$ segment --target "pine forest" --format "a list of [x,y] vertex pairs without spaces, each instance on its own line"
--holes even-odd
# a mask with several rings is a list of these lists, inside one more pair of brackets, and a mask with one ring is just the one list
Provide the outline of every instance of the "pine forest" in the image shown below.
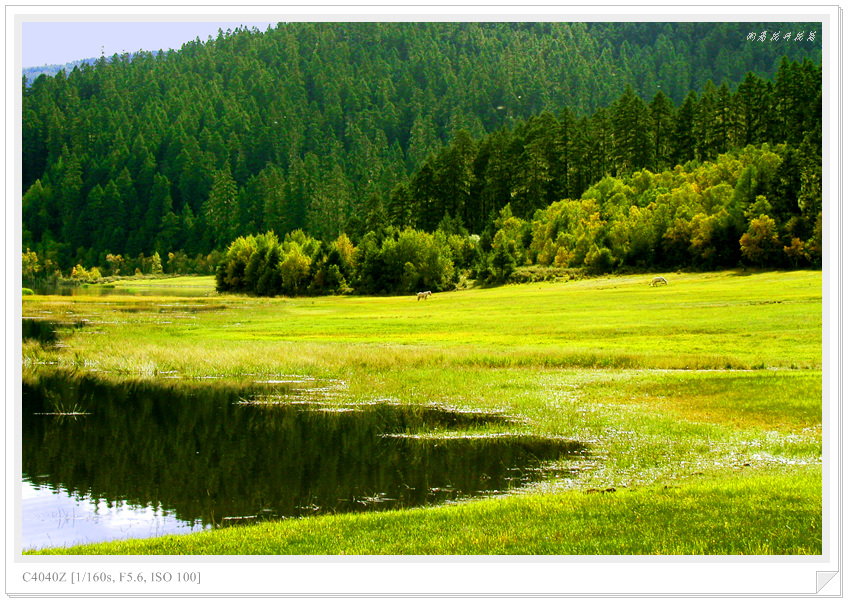
[[[497,283],[576,272],[599,273],[652,267],[706,269],[744,265],[782,267],[821,265],[821,43],[807,37],[811,24],[697,23],[282,23],[265,31],[241,29],[185,44],[177,51],[116,55],[23,82],[23,279],[66,277],[81,280],[135,272],[216,273],[219,289],[267,294],[384,293],[449,289],[461,282]],[[792,38],[758,41],[761,30],[791,32]]]

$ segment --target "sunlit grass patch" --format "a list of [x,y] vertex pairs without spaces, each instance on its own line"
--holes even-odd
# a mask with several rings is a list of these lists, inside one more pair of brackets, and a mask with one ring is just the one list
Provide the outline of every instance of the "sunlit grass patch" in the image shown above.
[[633,382],[626,388],[628,396],[623,399],[637,401],[651,410],[674,413],[687,420],[715,423],[741,428],[757,428],[787,431],[809,428],[820,429],[822,417],[822,384],[820,371],[756,371],[702,372],[691,374],[671,371],[647,376]]
[[[167,356],[172,337],[179,337],[181,351],[191,357],[194,349],[207,349],[216,342],[259,354],[271,349],[280,362],[316,353],[321,363],[343,365],[352,362],[382,366],[427,363],[487,366],[617,368],[821,368],[821,292],[814,286],[794,289],[788,285],[800,279],[796,272],[783,275],[787,287],[767,286],[757,280],[773,281],[772,274],[720,279],[690,276],[659,293],[646,285],[626,282],[613,290],[593,281],[517,286],[439,294],[424,303],[408,296],[375,298],[349,297],[268,299],[227,296],[178,303],[194,309],[178,313],[174,297],[81,297],[71,300],[24,300],[27,311],[80,314],[95,313],[111,334],[121,339],[126,355]],[[78,340],[77,349],[89,356],[101,355],[101,349]],[[706,308],[698,305],[723,299],[744,304],[738,306],[716,305]],[[799,303],[753,304],[782,297]],[[806,272],[802,283],[813,280]],[[160,316],[167,307],[169,318]]]

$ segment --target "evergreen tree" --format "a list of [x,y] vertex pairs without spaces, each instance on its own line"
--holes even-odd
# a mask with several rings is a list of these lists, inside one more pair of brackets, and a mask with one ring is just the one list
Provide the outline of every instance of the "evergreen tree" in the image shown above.
[[[148,206],[143,220],[143,224],[141,230],[143,239],[147,241],[144,251],[149,253],[154,250],[153,242],[157,236],[164,217],[168,214],[173,212],[173,204],[170,193],[171,187],[170,182],[166,176],[160,174],[156,174],[151,188]],[[172,249],[163,249],[164,253]]]
[[653,165],[654,161],[653,157],[654,147],[651,143],[650,136],[651,132],[648,109],[642,100],[635,93],[632,88],[628,86],[623,94],[611,109],[611,116],[613,127],[613,147],[612,154],[616,173],[626,174]]
[[407,185],[401,182],[393,189],[389,198],[387,210],[387,216],[390,224],[400,228],[410,227],[413,223],[414,209],[410,193]]
[[82,169],[77,154],[64,147],[60,158],[57,164],[58,175],[57,179],[58,207],[61,229],[57,234],[70,245],[71,249],[76,250],[81,246],[86,235],[85,226],[78,219],[84,208]]
[[565,106],[560,114],[557,126],[554,152],[557,156],[550,167],[553,180],[555,184],[554,195],[557,199],[578,196],[579,192],[575,191],[573,186],[574,156],[574,146],[573,137],[576,124],[573,112]]
[[[445,213],[465,219],[471,214],[470,199],[473,177],[472,166],[476,151],[474,142],[468,130],[462,129],[456,133],[449,147],[437,157],[434,167],[434,186],[435,202],[432,215],[444,215]],[[437,224],[429,219],[423,224],[427,230],[434,230]]]
[[671,166],[674,106],[668,98],[662,91],[658,91],[655,95],[648,108],[650,117],[651,131],[650,136],[653,153],[653,165],[649,166],[653,171],[657,172]]
[[756,142],[761,142],[773,140],[768,136],[768,115],[772,112],[769,103],[770,96],[766,82],[751,72],[747,72],[745,79],[739,86],[734,96],[734,112],[737,118],[738,127],[733,139],[735,145],[743,147]]
[[686,97],[682,104],[676,113],[672,143],[672,164],[682,164],[695,157],[696,147],[695,124],[696,116],[697,96],[694,92],[690,92]]
[[203,207],[203,223],[207,232],[206,236],[211,248],[220,248],[235,238],[236,232],[238,207],[237,202],[237,187],[230,170],[229,163],[226,163],[223,169],[216,172],[208,198]]

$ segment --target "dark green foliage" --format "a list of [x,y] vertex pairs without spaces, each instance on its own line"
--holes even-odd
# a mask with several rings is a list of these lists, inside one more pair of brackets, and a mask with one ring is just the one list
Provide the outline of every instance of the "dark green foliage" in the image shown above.
[[354,257],[357,268],[356,289],[363,293],[411,293],[424,290],[441,291],[451,288],[458,278],[452,258],[452,252],[444,233],[438,231],[434,234],[411,229],[389,233],[381,238],[370,231],[363,239]]
[[586,256],[585,263],[588,268],[590,273],[597,274],[601,274],[609,272],[614,268],[615,261],[611,252],[607,247],[599,247],[594,244],[592,248]]
[[675,109],[674,105],[662,91],[658,91],[648,107],[650,130],[648,135],[650,141],[653,164],[649,166],[654,172],[670,166],[672,149],[673,121]]
[[227,162],[224,168],[215,174],[209,196],[203,206],[202,217],[206,232],[207,248],[220,248],[233,239],[238,227],[238,220],[237,187]]
[[612,108],[612,118],[614,130],[612,155],[615,167],[615,173],[628,173],[654,165],[654,149],[656,145],[652,140],[655,129],[647,126],[654,121],[650,116],[648,108],[629,86]]
[[676,113],[676,117],[674,122],[671,146],[671,153],[672,164],[682,164],[695,157],[696,140],[695,131],[697,96],[695,92],[690,92]]
[[280,261],[280,249],[276,247],[272,247],[260,256],[259,265],[255,272],[254,276],[259,275],[256,279],[254,291],[259,295],[270,296],[276,295],[282,291],[282,275],[278,268]]
[[[520,264],[538,261],[537,253],[551,261],[558,252],[562,263],[590,266],[592,270],[607,270],[619,264],[640,266],[693,264],[705,268],[733,265],[740,260],[738,240],[748,227],[742,212],[762,194],[774,200],[768,214],[777,219],[786,245],[792,248],[791,236],[808,242],[821,209],[821,113],[816,102],[779,100],[770,84],[750,73],[736,91],[707,82],[700,96],[691,91],[677,108],[659,91],[648,106],[629,87],[616,103],[578,120],[566,109],[558,119],[548,112],[488,135],[477,144],[472,170],[469,224],[483,234],[483,248],[498,247],[493,240],[501,224],[490,230],[480,220],[483,210],[490,219],[507,205],[518,220],[532,220],[535,212],[560,199],[595,198],[600,220],[620,223],[610,235],[623,236],[623,232],[641,228],[635,239],[619,250],[588,230],[581,235],[585,244],[575,244],[566,263],[562,244],[548,254],[539,248],[525,258],[514,236],[512,246],[497,253],[502,269],[491,278],[502,279],[510,256]],[[667,198],[646,168],[661,172],[677,166],[687,172],[697,171],[701,161],[715,161],[728,152],[739,151],[753,138],[780,143],[768,152],[741,151],[742,169],[723,160],[711,180],[694,183],[694,190],[677,192],[662,224],[649,224],[641,210]],[[436,166],[445,161],[450,149],[446,147],[429,158],[412,179],[403,199],[413,213],[412,222],[430,224],[439,189]],[[795,90],[791,83],[810,86],[811,96],[817,98],[820,81],[815,79],[811,63],[781,63],[782,89]],[[811,129],[791,132],[777,126],[789,110]],[[695,212],[688,197],[704,195],[704,207]],[[781,264],[785,258],[777,253],[766,261]],[[619,219],[630,211],[634,224]],[[778,115],[774,121],[766,117],[770,110]],[[807,256],[796,252],[793,262]],[[610,263],[604,247],[613,255]]]
[[509,278],[516,268],[516,261],[510,245],[495,247],[490,259],[491,267],[491,280],[494,282],[504,282]]
[[[433,230],[446,212],[479,233],[493,214],[510,201],[523,217],[559,198],[576,197],[601,177],[643,167],[656,170],[692,159],[695,147],[705,154],[726,150],[724,145],[787,141],[795,145],[820,123],[820,42],[753,44],[744,39],[750,29],[812,30],[816,24],[658,23],[286,23],[266,32],[236,30],[205,43],[189,42],[178,52],[114,56],[28,81],[22,92],[24,232],[27,244],[67,269],[85,258],[175,252],[204,256],[240,235],[272,229],[282,234],[301,228],[328,241],[338,235],[371,197],[377,197],[391,225]],[[746,118],[724,122],[703,140],[690,140],[695,122],[667,115],[661,105],[643,106],[662,89],[674,104],[707,81],[738,83],[751,71],[745,93],[730,93],[735,113],[745,112]],[[701,117],[726,115],[726,96],[719,87],[716,102],[699,108]],[[818,184],[807,168],[805,198],[815,197]],[[787,54],[790,60],[775,66],[774,51]],[[399,185],[417,169],[430,174]],[[777,68],[779,73],[772,90],[765,81]],[[633,120],[639,121],[630,133],[620,126]],[[357,236],[378,225],[357,226]]]

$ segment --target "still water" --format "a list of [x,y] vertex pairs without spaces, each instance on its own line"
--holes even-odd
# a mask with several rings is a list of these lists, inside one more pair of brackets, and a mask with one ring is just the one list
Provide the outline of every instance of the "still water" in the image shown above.
[[434,406],[407,406],[385,402],[349,406],[297,401],[309,398],[309,392],[282,384],[260,391],[246,392],[233,387],[190,384],[179,381],[162,384],[135,382],[115,386],[90,376],[75,377],[60,373],[45,373],[23,382],[23,545],[25,549],[185,532],[239,523],[325,513],[364,511],[435,504],[463,498],[497,494],[546,476],[545,463],[582,452],[577,442],[516,435],[473,437],[426,437],[431,430],[448,429],[455,433],[478,426],[495,424],[497,433],[509,434],[510,418],[497,415],[459,412]]
[[214,281],[195,285],[175,284],[169,284],[167,279],[152,279],[147,281],[143,280],[132,281],[116,284],[84,284],[76,286],[72,286],[50,283],[29,283],[28,285],[36,295],[81,296],[107,296],[112,295],[198,297],[208,297],[217,295],[214,285]]
[[39,318],[28,318],[24,317],[21,322],[22,326],[22,341],[33,340],[40,342],[43,346],[57,345],[60,340],[60,333],[70,331],[84,327],[88,322],[84,320],[66,321],[61,321],[47,320]]

